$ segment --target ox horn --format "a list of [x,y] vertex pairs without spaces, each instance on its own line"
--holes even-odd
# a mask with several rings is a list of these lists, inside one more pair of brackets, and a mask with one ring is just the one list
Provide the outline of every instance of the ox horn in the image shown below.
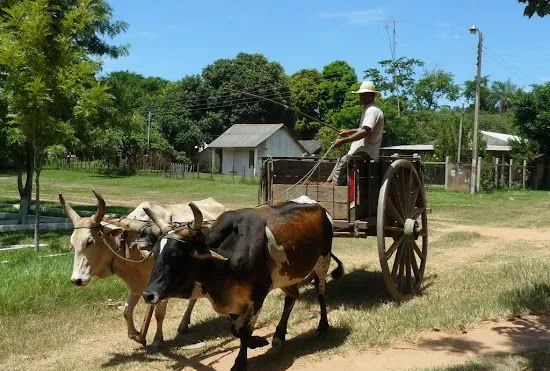
[[92,219],[98,224],[102,221],[104,216],[106,212],[106,206],[105,202],[103,198],[100,194],[96,193],[94,189],[92,191],[97,199],[98,203],[98,209],[96,213],[92,216]]
[[164,220],[157,215],[154,211],[147,207],[142,208],[145,212],[157,226],[161,229],[161,233],[163,234],[167,232],[172,228],[169,223]]
[[66,215],[71,221],[74,227],[77,223],[81,218],[72,208],[65,200],[61,192],[58,196],[62,207],[63,208]]
[[202,213],[198,207],[192,202],[190,202],[189,205],[192,211],[194,216],[194,220],[191,226],[194,230],[197,230],[202,228],[203,221],[203,217]]

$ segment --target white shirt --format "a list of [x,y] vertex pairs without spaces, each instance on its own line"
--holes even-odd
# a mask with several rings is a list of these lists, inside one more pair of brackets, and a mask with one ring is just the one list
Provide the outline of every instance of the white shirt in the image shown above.
[[370,128],[373,131],[365,138],[352,142],[348,154],[349,155],[359,152],[366,152],[373,160],[377,160],[379,156],[379,151],[382,139],[384,123],[383,111],[372,101],[370,104],[363,106],[362,113],[360,121],[359,128],[366,127]]

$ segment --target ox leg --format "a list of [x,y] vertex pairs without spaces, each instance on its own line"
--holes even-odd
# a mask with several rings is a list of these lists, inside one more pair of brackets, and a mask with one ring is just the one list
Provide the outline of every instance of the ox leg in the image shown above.
[[326,256],[321,256],[314,270],[316,275],[314,278],[317,291],[318,295],[318,299],[320,307],[320,321],[317,330],[319,332],[326,332],[329,327],[327,312],[325,293],[326,287],[326,278],[330,263],[330,254]]
[[190,322],[192,312],[197,300],[198,299],[190,299],[188,302],[187,308],[181,321],[178,327],[177,331],[180,335],[184,333],[188,330]]
[[124,309],[123,313],[127,324],[128,337],[131,339],[139,342],[139,333],[135,327],[133,317],[134,309],[136,305],[140,298],[140,295],[133,294],[132,292],[129,292],[126,301],[124,305]]
[[298,285],[294,285],[283,289],[286,294],[285,296],[283,312],[275,333],[272,340],[272,348],[280,348],[285,340],[287,329],[289,317],[296,301],[299,295]]
[[163,300],[155,306],[155,312],[156,327],[157,325],[156,331],[152,345],[152,347],[160,347],[163,343],[164,339],[163,338],[163,322],[165,317],[167,306],[168,300]]
[[231,330],[234,335],[240,339],[240,349],[234,364],[231,370],[247,370],[247,352],[248,348],[254,349],[255,348],[267,345],[268,341],[262,337],[256,336],[252,336],[252,334],[257,318],[266,295],[262,295],[264,296],[254,301],[254,304],[249,306],[245,313],[241,315],[231,315]]

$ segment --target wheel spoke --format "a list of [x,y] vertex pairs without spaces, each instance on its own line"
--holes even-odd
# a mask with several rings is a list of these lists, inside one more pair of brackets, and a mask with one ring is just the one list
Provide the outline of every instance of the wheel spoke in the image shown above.
[[390,197],[389,196],[386,200],[386,206],[388,210],[397,221],[402,225],[404,224],[404,220],[402,216],[398,211],[392,201]]
[[411,219],[416,220],[426,209],[426,207],[424,206],[417,208],[414,212],[411,218]]
[[385,257],[386,257],[386,261],[390,259],[393,254],[398,248],[398,247],[402,245],[402,242],[405,236],[401,235],[398,240],[393,242],[393,243],[387,251]]
[[411,208],[411,213],[414,212],[414,208],[415,210],[417,200],[420,193],[420,186],[422,185],[417,185],[414,190],[412,196],[412,202],[410,206]]
[[[398,177],[396,176],[391,180],[392,187],[393,193],[392,191],[392,196],[396,197],[396,201],[397,201],[400,213],[400,214],[404,219],[405,215],[405,212],[403,208],[403,201],[401,193],[402,193],[399,189],[397,182]],[[390,197],[387,198],[390,199]]]
[[407,242],[406,240],[403,246],[402,251],[400,258],[398,273],[398,290],[401,292],[403,289],[403,284],[404,272],[407,249]]
[[387,231],[395,232],[403,234],[403,229],[402,227],[388,226],[384,226],[384,230]]
[[403,244],[399,245],[397,250],[396,257],[393,264],[392,268],[391,277],[392,275],[392,279],[395,275],[399,266],[399,265],[403,251]]
[[412,241],[412,246],[414,250],[418,256],[421,260],[422,261],[426,260],[424,255],[418,246],[415,241]]
[[407,247],[406,254],[405,270],[406,274],[406,293],[410,294],[412,291],[412,282],[411,275],[412,277],[411,267],[412,263],[411,262],[411,249]]
[[414,252],[411,248],[410,252],[412,261],[412,266],[414,274],[415,280],[416,282],[420,282],[421,280],[420,272],[419,269],[418,264],[414,255]]

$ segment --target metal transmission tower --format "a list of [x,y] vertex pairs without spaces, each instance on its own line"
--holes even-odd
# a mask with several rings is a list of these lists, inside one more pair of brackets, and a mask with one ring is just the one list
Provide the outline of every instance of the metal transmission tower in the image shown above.
[[[399,85],[396,79],[396,23],[400,21],[397,20],[384,20],[386,30],[388,37],[391,55],[392,61],[392,79],[396,94],[397,98],[397,105],[398,115],[400,115],[400,96]],[[391,34],[389,27],[390,23],[392,25],[392,29]]]

